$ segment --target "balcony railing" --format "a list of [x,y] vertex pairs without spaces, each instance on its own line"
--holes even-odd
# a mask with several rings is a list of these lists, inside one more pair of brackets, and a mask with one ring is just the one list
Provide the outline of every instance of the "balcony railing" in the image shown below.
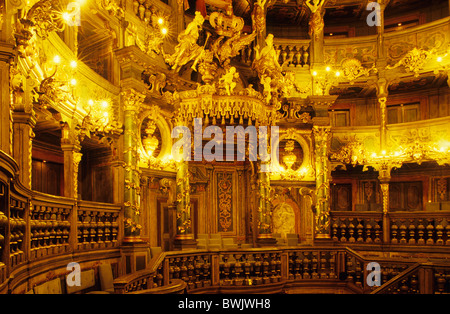
[[445,246],[450,245],[450,212],[438,211],[440,212],[416,211],[414,212],[388,212],[385,216],[380,212],[331,212],[331,237],[333,241],[350,245],[353,243],[358,244],[379,244],[417,246]]
[[120,205],[82,201],[49,195],[27,189],[14,179],[14,174],[17,166],[13,160],[6,155],[0,154],[0,202],[0,288],[14,270],[27,263],[50,257],[94,249],[98,250],[105,249],[118,248],[121,240],[121,226],[120,222],[122,213]]
[[[348,248],[320,247],[300,247],[280,250],[273,248],[238,250],[174,252],[163,252],[153,259],[149,267],[138,272],[117,278],[114,283],[116,293],[143,293],[147,290],[157,290],[180,280],[185,281],[187,293],[275,293],[290,290],[298,292],[308,292],[316,288],[330,292],[342,289],[347,292],[360,293],[398,293],[402,292],[429,293],[445,293],[449,282],[450,264],[417,263],[413,260],[387,258],[368,259]],[[367,270],[368,264],[375,261],[380,265],[380,287],[370,285],[366,282],[371,270]]]

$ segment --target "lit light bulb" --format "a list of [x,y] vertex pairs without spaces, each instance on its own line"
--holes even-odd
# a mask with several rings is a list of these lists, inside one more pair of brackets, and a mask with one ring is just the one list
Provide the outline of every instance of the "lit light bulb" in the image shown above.
[[103,109],[104,108],[108,107],[108,102],[106,101],[102,101],[101,106],[102,104]]
[[77,82],[76,79],[72,78],[70,81],[70,84],[74,86],[74,84],[75,86]]
[[336,77],[339,77],[340,76],[340,72],[338,71],[335,73]]
[[315,71],[313,71],[312,75],[315,76],[317,76],[317,72]]
[[64,12],[62,15],[63,20],[65,20],[67,22],[70,20],[71,16],[68,12]]
[[88,105],[92,106],[93,104],[94,106],[94,101],[91,99],[88,100]]
[[59,64],[61,60],[59,56],[60,55],[55,55],[53,59],[53,61],[54,63]]
[[74,60],[73,59],[70,63],[70,65],[72,68],[76,68],[77,66],[77,62]]
[[161,29],[161,33],[164,35],[166,35],[168,33],[168,29],[164,27],[164,28]]
[[159,18],[158,20],[158,24],[162,25],[164,23],[164,19],[163,18]]
[[438,57],[437,58],[437,62],[442,62],[442,57],[440,56]]
[[327,73],[328,72],[332,69],[328,66],[326,68]]
[[386,150],[382,150],[381,154],[382,152],[382,155],[386,155]]

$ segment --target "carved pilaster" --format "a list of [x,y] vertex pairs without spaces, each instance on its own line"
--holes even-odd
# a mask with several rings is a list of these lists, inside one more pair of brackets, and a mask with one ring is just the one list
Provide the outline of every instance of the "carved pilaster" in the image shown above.
[[31,189],[32,161],[32,141],[34,137],[33,129],[36,124],[36,118],[33,113],[19,112],[14,112],[12,116],[13,120],[13,158],[17,161],[20,170],[19,175],[20,180],[25,187]]
[[330,237],[330,219],[329,215],[330,207],[330,186],[331,170],[328,156],[328,152],[330,147],[331,133],[331,126],[314,126],[313,129],[315,148],[316,192],[315,224],[315,237],[321,239],[326,239]]
[[61,146],[62,150],[64,154],[64,196],[70,198],[78,199],[78,170],[82,155],[80,152],[81,148],[80,144],[75,144],[62,141]]

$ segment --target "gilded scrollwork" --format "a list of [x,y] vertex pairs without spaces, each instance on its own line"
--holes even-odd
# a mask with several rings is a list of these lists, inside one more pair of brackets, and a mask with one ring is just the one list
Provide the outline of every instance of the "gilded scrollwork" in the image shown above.
[[420,72],[423,68],[428,60],[433,54],[433,50],[429,51],[419,48],[415,47],[407,53],[403,58],[394,65],[385,67],[388,69],[393,69],[402,66],[409,72],[413,72],[415,77],[418,77]]
[[376,73],[378,71],[377,70],[374,64],[371,68],[367,68],[363,67],[361,63],[358,59],[354,58],[350,58],[342,61],[341,65],[342,71],[342,76],[349,81],[352,85],[356,79],[362,76],[369,76],[370,72],[372,71]]

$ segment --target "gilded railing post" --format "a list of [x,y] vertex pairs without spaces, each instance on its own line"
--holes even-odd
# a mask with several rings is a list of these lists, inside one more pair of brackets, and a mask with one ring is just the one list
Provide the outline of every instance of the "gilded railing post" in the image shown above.
[[389,243],[390,241],[390,231],[389,216],[388,212],[389,208],[389,182],[390,176],[386,176],[384,172],[380,171],[381,176],[379,176],[381,192],[382,193],[383,219],[382,225],[383,235],[383,243]]

